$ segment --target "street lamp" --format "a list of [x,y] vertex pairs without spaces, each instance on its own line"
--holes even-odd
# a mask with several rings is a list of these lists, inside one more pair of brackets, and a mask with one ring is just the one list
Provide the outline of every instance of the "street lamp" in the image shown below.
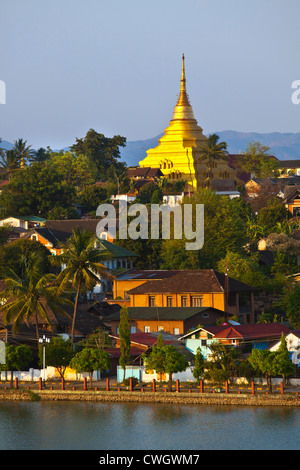
[[44,385],[45,383],[45,366],[46,368],[45,363],[45,344],[50,342],[50,339],[48,338],[44,335],[43,334],[43,338],[39,338],[39,342],[43,344],[43,361],[44,377]]

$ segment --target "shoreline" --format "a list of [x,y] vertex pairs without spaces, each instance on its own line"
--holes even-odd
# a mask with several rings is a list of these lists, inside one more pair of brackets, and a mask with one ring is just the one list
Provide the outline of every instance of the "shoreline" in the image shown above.
[[300,396],[293,393],[279,394],[263,394],[257,393],[253,395],[245,394],[227,393],[210,394],[212,393],[203,393],[167,392],[155,392],[125,391],[121,392],[117,391],[80,391],[58,390],[40,390],[36,391],[20,390],[8,390],[4,391],[0,391],[0,401],[80,401],[120,403],[158,403],[188,405],[210,405],[221,406],[228,405],[251,406],[278,406],[300,407]]

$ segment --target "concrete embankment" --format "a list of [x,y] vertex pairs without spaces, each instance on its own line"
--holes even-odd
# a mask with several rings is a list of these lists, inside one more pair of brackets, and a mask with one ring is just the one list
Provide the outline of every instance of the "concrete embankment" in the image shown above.
[[90,391],[55,391],[43,390],[35,391],[8,390],[0,392],[0,401],[15,400],[32,401],[36,400],[49,401],[79,401],[102,402],[108,402],[157,403],[166,403],[185,405],[210,405],[217,406],[228,405],[251,406],[278,406],[300,407],[300,397],[294,393],[278,394],[258,394],[252,395],[248,394],[224,393],[213,394],[209,393],[186,393],[170,392],[166,393],[156,392],[138,392]]

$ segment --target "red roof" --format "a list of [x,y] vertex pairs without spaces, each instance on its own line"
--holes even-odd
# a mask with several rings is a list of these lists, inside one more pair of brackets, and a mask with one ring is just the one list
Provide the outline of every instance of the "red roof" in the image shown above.
[[249,338],[253,339],[274,337],[280,339],[282,333],[286,335],[292,331],[289,328],[279,323],[268,323],[264,324],[254,324],[240,325],[232,326],[227,328],[222,331],[215,334],[215,338],[225,338],[229,339],[240,338]]
[[[130,336],[130,340],[132,344],[138,344],[142,346],[151,347],[157,343],[157,341],[158,335],[150,333],[145,333],[141,332],[139,333],[132,333]],[[163,338],[164,344],[168,345],[169,344],[173,344],[174,342],[178,342],[178,338],[174,338],[174,340],[170,339]],[[119,339],[119,335],[110,335],[117,339]]]

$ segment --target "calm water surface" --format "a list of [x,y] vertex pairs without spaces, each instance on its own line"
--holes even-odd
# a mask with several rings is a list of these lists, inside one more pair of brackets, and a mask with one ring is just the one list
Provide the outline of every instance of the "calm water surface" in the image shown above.
[[36,402],[31,403],[15,402],[0,403],[0,450],[163,450],[300,450],[300,409],[290,408],[258,407],[218,407],[199,405],[190,406],[155,404],[110,403]]

